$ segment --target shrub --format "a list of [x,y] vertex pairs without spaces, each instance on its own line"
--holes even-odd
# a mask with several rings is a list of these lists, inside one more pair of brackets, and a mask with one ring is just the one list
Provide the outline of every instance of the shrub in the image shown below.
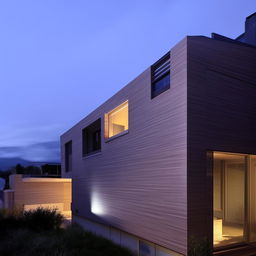
[[42,208],[40,207],[35,210],[31,210],[27,211],[24,212],[24,220],[25,228],[26,228],[37,231],[48,230],[52,230],[59,229],[64,219],[63,215],[58,212],[57,213],[57,209],[52,209]]
[[65,245],[67,256],[78,256],[82,255],[99,256],[127,256],[132,256],[133,254],[127,249],[123,247],[116,245],[109,240],[86,231],[78,225],[73,225],[68,227],[63,234],[63,243]]
[[11,229],[22,228],[24,225],[23,212],[22,210],[17,208],[17,209],[10,210],[8,209],[1,209],[0,212],[0,237],[4,236],[7,231]]
[[35,210],[24,211],[21,209],[16,209],[12,210],[4,209],[0,210],[0,236],[4,235],[8,230],[23,228],[24,229],[30,229],[36,231],[54,230],[59,229],[64,219],[63,215],[57,212],[57,210],[55,209],[38,208]]
[[0,255],[17,256],[15,255],[24,256],[78,256],[82,255],[99,256],[131,256],[133,255],[128,249],[115,245],[110,241],[108,240],[85,231],[80,227],[76,225],[72,225],[64,229],[60,228],[64,217],[54,209],[36,208],[38,209],[23,212],[21,209],[9,210],[0,210],[0,234],[2,234],[0,246]]
[[12,218],[16,218],[17,219],[22,218],[23,214],[23,212],[21,208],[8,209],[2,208],[4,209],[0,209],[0,219],[12,217]]
[[195,238],[193,237],[189,239],[189,247],[188,256],[210,256],[212,255],[211,250],[211,245],[208,239],[206,238]]
[[13,229],[11,230],[7,230],[7,231],[3,237],[2,237],[0,245],[0,255],[13,256],[20,255],[26,255],[28,245],[33,239],[34,235],[29,230],[17,229]]
[[131,256],[133,255],[128,249],[115,245],[110,241],[87,232],[77,226],[70,226],[66,229],[53,230],[47,231],[37,232],[33,230],[20,229],[9,231],[0,243],[0,255],[17,256],[15,255],[24,256],[83,256],[81,255],[90,256]]

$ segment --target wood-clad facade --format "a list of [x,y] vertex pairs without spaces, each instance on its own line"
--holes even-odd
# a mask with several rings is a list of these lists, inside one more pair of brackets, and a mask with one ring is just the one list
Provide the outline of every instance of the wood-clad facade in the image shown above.
[[[212,173],[213,151],[234,152],[256,155],[256,48],[204,37],[187,37],[170,50],[170,74],[171,80],[170,89],[151,99],[151,69],[149,68],[89,115],[61,136],[62,166],[62,177],[72,177],[72,209],[73,215],[118,229],[183,255],[187,255],[190,237],[206,237],[212,242],[213,230],[213,177]],[[129,105],[129,128],[125,133],[112,139],[104,139],[105,115],[127,100]],[[101,122],[101,150],[94,154],[83,156],[82,130],[100,118]],[[72,141],[72,171],[65,173],[65,144]],[[99,208],[98,214],[92,213],[93,204]]]
[[56,208],[64,214],[65,216],[70,217],[71,213],[71,191],[72,181],[71,179],[53,178],[41,178],[37,177],[35,178],[27,177],[25,178],[20,175],[16,174],[10,176],[10,189],[3,192],[6,194],[6,201],[5,199],[6,208],[21,208],[25,210],[32,209],[39,207],[52,208]]
[[[147,240],[181,253],[186,253],[187,235],[187,205],[186,174],[187,156],[186,152],[187,130],[186,126],[187,110],[186,102],[187,94],[186,90],[187,78],[187,38],[171,49],[171,88],[153,99],[151,99],[151,73],[149,68],[97,109],[61,137],[63,155],[64,151],[63,145],[68,141],[72,140],[73,150],[73,165],[72,170],[73,196],[72,205],[73,213],[101,223],[105,223]],[[127,134],[105,142],[104,137],[104,115],[128,99],[129,105],[129,129]],[[86,157],[82,157],[82,130],[101,117],[102,148],[100,153]],[[91,212],[91,205],[95,197],[105,212],[99,217]]]
[[213,159],[212,152],[216,151],[249,154],[256,155],[256,149],[256,47],[215,40],[203,37],[188,37],[188,77],[187,90],[188,94],[187,103],[188,110],[187,123],[187,139],[188,165],[187,174],[188,206],[188,237],[195,236],[208,237],[211,242],[213,238]]

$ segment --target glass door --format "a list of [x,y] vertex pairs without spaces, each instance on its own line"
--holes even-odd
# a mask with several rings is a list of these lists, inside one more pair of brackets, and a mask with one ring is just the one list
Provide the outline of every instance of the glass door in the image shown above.
[[247,166],[247,159],[246,155],[220,152],[214,152],[213,155],[214,159],[213,174],[213,218],[214,246],[216,247],[225,246],[246,241],[246,227],[245,223],[246,217],[246,201],[247,189],[246,182],[247,176],[246,172]]
[[248,155],[247,159],[248,173],[247,178],[248,176],[248,184],[247,188],[248,200],[247,199],[248,205],[247,209],[248,207],[247,213],[248,211],[247,222],[247,234],[248,232],[247,238],[248,242],[255,242],[256,240],[256,156],[254,155]]

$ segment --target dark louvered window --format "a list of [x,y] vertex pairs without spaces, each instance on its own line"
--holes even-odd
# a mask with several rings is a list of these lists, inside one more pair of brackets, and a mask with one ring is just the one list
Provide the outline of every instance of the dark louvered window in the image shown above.
[[170,88],[170,52],[169,52],[165,55],[159,60],[154,64],[151,67],[151,97],[152,99]]
[[70,141],[66,143],[65,146],[65,171],[68,172],[72,171],[72,141]]
[[100,118],[94,122],[85,128],[84,128],[82,132],[83,148],[83,156],[96,153],[100,151],[101,149],[101,120]]

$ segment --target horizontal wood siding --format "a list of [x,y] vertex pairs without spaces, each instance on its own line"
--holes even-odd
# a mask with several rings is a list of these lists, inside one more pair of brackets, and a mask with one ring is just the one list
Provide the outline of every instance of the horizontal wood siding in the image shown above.
[[221,151],[256,154],[256,148],[256,49],[231,43],[214,40],[203,37],[189,37],[188,40],[188,231],[188,236],[205,236],[212,240],[212,225],[213,221],[212,216],[212,170],[211,153],[207,155],[207,151]]
[[[11,175],[11,187],[14,191],[14,207],[22,207],[25,205],[51,204],[63,204],[63,211],[71,211],[71,188],[72,184],[71,181],[60,181],[56,182],[50,181],[49,182],[43,181],[27,182],[26,179],[22,179],[22,175]],[[51,178],[45,178],[47,180],[51,180]],[[40,179],[44,179],[44,178],[37,178]],[[60,180],[62,179],[57,179]]]
[[[107,224],[183,254],[187,253],[187,212],[186,165],[187,161],[186,144],[186,116],[187,111],[186,100],[187,96],[186,89],[187,76],[186,63],[187,52],[186,47],[186,38],[171,50],[171,88],[155,98],[151,101],[150,78],[150,69],[148,69],[88,116],[68,131],[61,137],[62,153],[62,168],[64,176],[69,174],[65,174],[64,153],[64,144],[71,139],[73,144],[73,165],[72,169],[73,189],[72,209],[74,214],[96,221]],[[104,114],[110,111],[126,100],[129,100],[129,130],[127,134],[107,142],[104,141]],[[102,120],[102,151],[96,155],[82,158],[82,129],[99,118]],[[96,199],[102,208],[103,215],[96,215],[91,212],[91,205]]]

